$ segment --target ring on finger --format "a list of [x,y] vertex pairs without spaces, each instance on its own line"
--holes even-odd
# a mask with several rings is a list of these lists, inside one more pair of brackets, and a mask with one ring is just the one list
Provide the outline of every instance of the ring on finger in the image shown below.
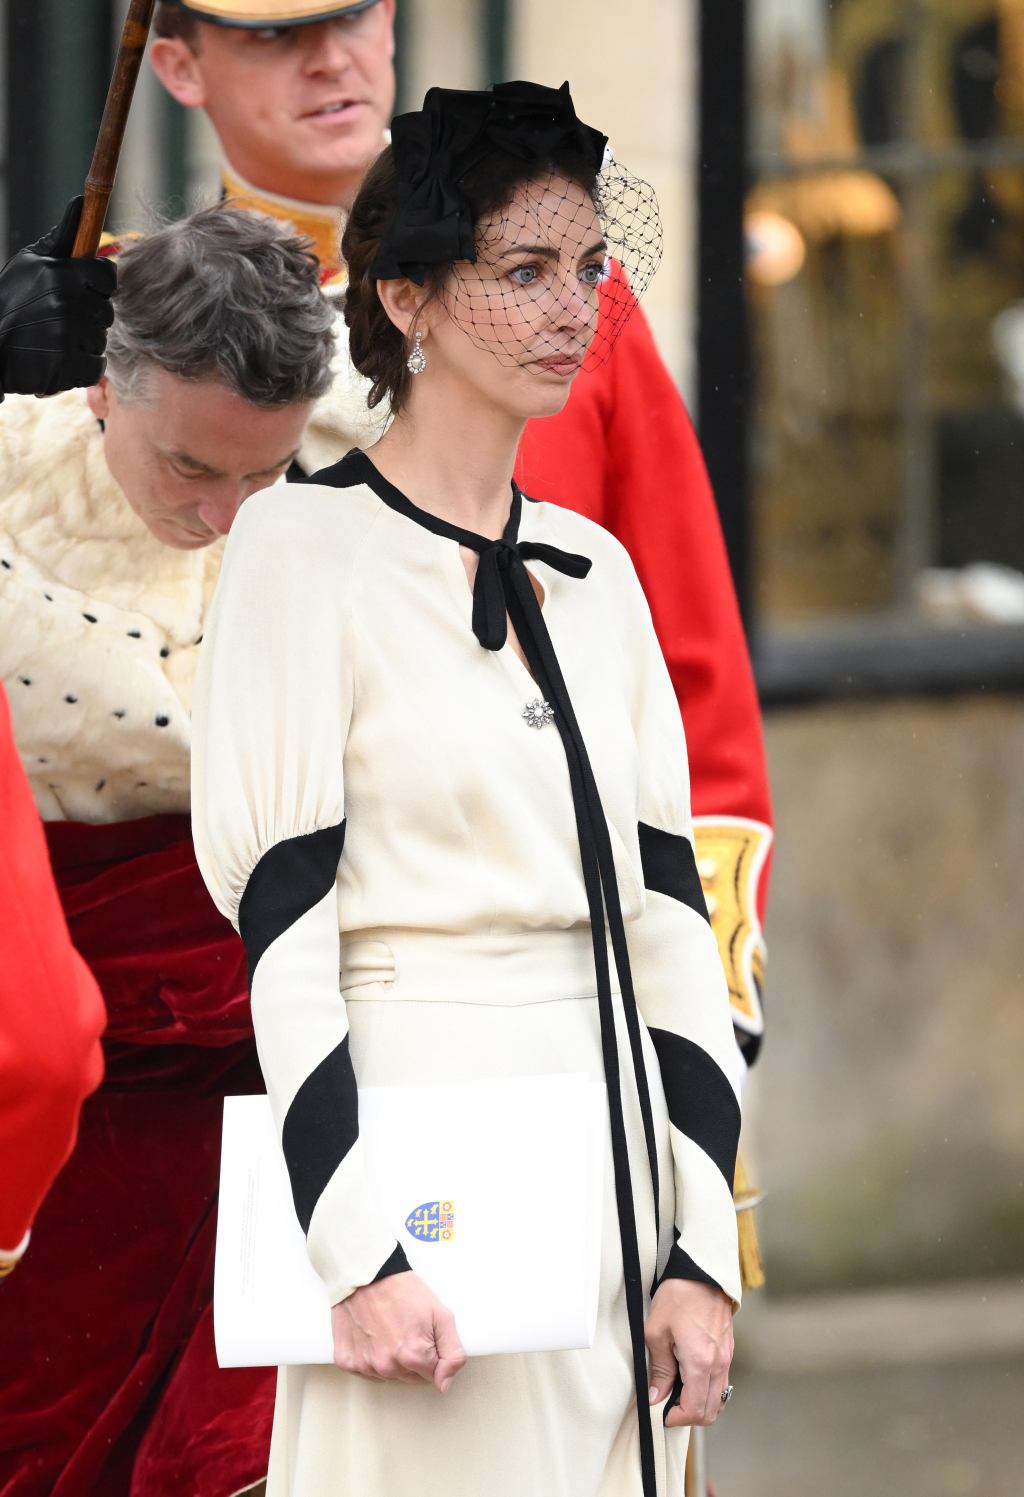
[[723,1390],[721,1394],[721,1403],[724,1407],[732,1399],[734,1392],[734,1387],[732,1384],[728,1384]]

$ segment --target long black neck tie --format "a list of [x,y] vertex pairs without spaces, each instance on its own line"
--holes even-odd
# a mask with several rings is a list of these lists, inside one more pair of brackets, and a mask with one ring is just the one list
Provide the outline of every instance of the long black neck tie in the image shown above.
[[545,544],[517,540],[524,496],[514,485],[510,517],[500,540],[488,539],[421,510],[382,476],[365,454],[354,450],[339,463],[315,475],[311,481],[341,487],[365,482],[385,503],[427,528],[479,553],[479,563],[473,591],[472,627],[477,640],[486,649],[499,650],[506,644],[508,619],[512,623],[535,681],[552,708],[566,756],[592,935],[604,1071],[607,1085],[614,1180],[634,1375],[643,1497],[657,1497],[655,1461],[648,1393],[643,1282],[622,1093],[608,945],[610,940],[628,1036],[650,1171],[656,1242],[661,1240],[657,1152],[640,1022],[632,979],[610,835],[590,761],[526,562],[537,560],[570,577],[584,579],[592,566],[588,559]]
[[505,645],[509,617],[536,682],[552,707],[566,755],[591,925],[598,996],[603,1061],[608,1093],[614,1178],[633,1364],[644,1497],[656,1497],[656,1480],[644,1332],[644,1296],[622,1096],[608,951],[609,934],[627,1028],[651,1174],[656,1240],[660,1237],[657,1150],[641,1033],[607,823],[585,745],[526,562],[535,559],[570,577],[584,578],[592,566],[588,559],[544,544],[516,541],[523,497],[516,491],[509,521],[501,540],[489,541],[465,531],[459,540],[480,554],[473,598],[473,630],[482,647],[496,651]]

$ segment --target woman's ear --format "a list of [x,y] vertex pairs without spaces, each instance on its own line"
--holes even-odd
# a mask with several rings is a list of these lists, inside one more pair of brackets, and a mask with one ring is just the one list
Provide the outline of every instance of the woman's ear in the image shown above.
[[408,336],[414,322],[420,331],[426,331],[425,324],[417,318],[426,301],[428,294],[425,288],[405,278],[399,279],[377,280],[376,285],[377,293],[382,306],[391,321],[402,334]]

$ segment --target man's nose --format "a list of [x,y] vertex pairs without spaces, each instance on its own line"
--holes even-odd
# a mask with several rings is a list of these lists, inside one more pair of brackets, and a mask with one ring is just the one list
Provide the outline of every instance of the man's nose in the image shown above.
[[350,50],[345,34],[345,22],[334,20],[308,26],[309,35],[303,60],[306,73],[326,73],[333,76],[342,73],[350,62]]
[[220,495],[202,500],[197,507],[198,517],[204,525],[218,535],[227,535],[247,492],[240,488],[231,494]]

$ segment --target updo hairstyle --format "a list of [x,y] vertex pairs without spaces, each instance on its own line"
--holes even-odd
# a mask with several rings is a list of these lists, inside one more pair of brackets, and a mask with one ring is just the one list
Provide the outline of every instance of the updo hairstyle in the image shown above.
[[[354,201],[342,241],[342,255],[350,275],[344,305],[352,364],[371,384],[367,403],[371,409],[386,400],[392,415],[397,415],[405,404],[410,376],[406,363],[412,343],[391,321],[378,295],[376,282],[368,274],[375,262],[382,235],[388,230],[395,207],[398,177],[390,144],[373,163]],[[471,206],[476,225],[509,204],[518,188],[527,183],[539,181],[553,174],[576,184],[594,198],[597,192],[598,167],[578,149],[568,146],[553,152],[549,160],[529,162],[495,149],[459,179],[459,188]],[[451,270],[450,263],[427,267],[425,305],[440,293]]]

